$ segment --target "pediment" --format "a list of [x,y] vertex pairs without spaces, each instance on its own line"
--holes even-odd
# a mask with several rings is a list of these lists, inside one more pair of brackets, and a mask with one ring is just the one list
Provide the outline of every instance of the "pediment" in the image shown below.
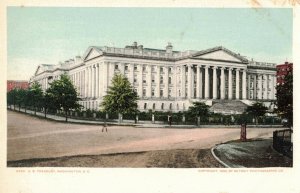
[[84,57],[85,62],[87,60],[89,60],[95,58],[101,55],[102,55],[102,51],[99,50],[94,48],[90,48],[90,49],[87,54],[86,57]]
[[42,73],[43,71],[41,67],[42,66],[38,66],[37,70],[36,71],[35,75]]
[[205,50],[194,54],[192,57],[193,58],[209,60],[229,61],[232,62],[246,62],[247,60],[241,56],[222,47],[219,47],[208,50]]

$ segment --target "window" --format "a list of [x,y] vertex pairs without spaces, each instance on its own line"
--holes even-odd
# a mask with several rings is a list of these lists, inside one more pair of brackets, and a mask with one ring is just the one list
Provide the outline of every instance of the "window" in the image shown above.
[[171,77],[169,77],[168,82],[170,85],[171,83]]
[[152,109],[155,110],[155,103],[153,103]]
[[172,69],[173,68],[169,67],[168,72],[171,73],[172,73]]
[[128,65],[125,65],[125,71],[128,71]]
[[163,67],[160,67],[160,72],[163,73]]
[[161,110],[165,109],[164,108],[164,103],[162,103],[161,106]]
[[160,84],[164,83],[163,82],[163,76],[160,76]]
[[180,98],[181,94],[181,91],[179,89],[178,91],[178,95]]
[[170,88],[168,94],[169,99],[171,96],[171,94],[172,90]]
[[179,110],[179,105],[177,103],[177,110]]
[[146,83],[146,79],[143,79],[143,83]]
[[169,108],[169,110],[172,110],[172,103],[170,103]]
[[151,66],[151,71],[154,72],[155,72],[155,70],[154,66]]
[[134,83],[137,83],[137,77],[138,76],[134,75]]
[[163,90],[160,90],[160,97],[163,97]]
[[118,70],[118,65],[116,63],[115,68],[115,70]]
[[152,89],[151,92],[151,96],[154,97],[155,93],[154,89]]
[[144,98],[146,95],[146,89],[143,89],[143,94],[142,92]]
[[144,72],[146,71],[146,67],[144,65],[142,68],[143,73]]
[[153,75],[151,78],[152,83],[155,83],[155,77]]
[[137,71],[137,65],[134,65],[134,71]]
[[147,109],[147,103],[144,103],[144,109]]

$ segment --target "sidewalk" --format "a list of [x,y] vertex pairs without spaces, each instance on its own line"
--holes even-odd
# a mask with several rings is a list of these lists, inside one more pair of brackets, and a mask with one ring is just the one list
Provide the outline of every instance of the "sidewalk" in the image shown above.
[[272,138],[268,139],[257,139],[249,140],[246,142],[234,141],[221,144],[212,149],[212,152],[217,159],[226,167],[239,168],[247,167],[248,168],[273,167],[293,167],[293,161],[292,159],[282,155],[272,148]]

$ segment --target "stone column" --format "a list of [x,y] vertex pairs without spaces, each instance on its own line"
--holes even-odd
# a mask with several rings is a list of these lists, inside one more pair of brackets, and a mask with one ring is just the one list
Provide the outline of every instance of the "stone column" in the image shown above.
[[262,77],[259,73],[258,76],[258,87],[257,91],[258,89],[258,94],[257,99],[262,99]]
[[186,71],[184,64],[182,67],[181,65],[181,79],[182,77],[181,82],[181,97],[185,98],[185,93],[186,89],[185,91],[186,79],[185,71]]
[[164,76],[163,74],[164,78],[164,93],[163,93],[165,98],[169,97],[168,96],[169,86],[168,81],[169,75],[168,71],[168,67],[164,67]]
[[221,77],[220,75],[221,83],[220,93],[220,97],[223,101],[225,98],[225,80],[224,67],[222,67],[221,70]]
[[201,71],[201,66],[197,66],[197,72],[196,85],[197,83],[196,92],[196,98],[202,98],[202,84],[201,73],[200,75]]
[[129,69],[128,75],[128,79],[132,86],[134,85],[134,64],[128,64],[128,71]]
[[147,65],[146,70],[147,71],[146,78],[147,89],[146,91],[146,95],[149,99],[151,96],[151,91],[152,79],[151,74],[152,74],[151,70],[151,66],[149,65]]
[[267,99],[268,97],[268,92],[267,94],[268,90],[268,83],[267,85],[268,79],[268,75],[263,75],[264,77],[264,99]]
[[92,98],[96,97],[95,96],[95,82],[96,84],[95,77],[95,65],[93,65],[91,69],[92,69]]
[[246,85],[246,69],[243,70],[242,79],[242,98],[244,101],[247,97],[246,92],[247,92]]
[[90,86],[90,92],[89,96],[92,97],[93,97],[93,66],[90,66],[90,82],[89,80],[90,84],[89,83]]
[[137,67],[138,71],[137,79],[138,85],[138,90],[137,88],[138,92],[138,95],[141,99],[143,96],[143,65],[139,64]]
[[156,97],[158,97],[159,99],[160,95],[160,66],[156,66],[156,73],[155,82],[156,86],[155,89],[156,93]]
[[188,91],[187,96],[189,99],[192,98],[193,83],[192,74],[192,65],[188,65],[188,85],[187,83],[188,87],[187,86]]
[[209,97],[209,74],[208,69],[209,71],[209,66],[205,66],[205,85],[204,83],[205,89],[205,99],[208,99]]
[[252,75],[248,74],[248,85],[247,83],[248,90],[248,94],[247,99],[250,99],[251,87],[251,76]]
[[276,88],[277,83],[277,79],[275,75],[273,75],[273,89],[272,87],[273,91],[273,98],[275,101],[277,97],[276,96],[277,91]]
[[90,97],[89,92],[90,94],[90,67],[87,67],[86,70],[87,74],[85,75],[87,75],[86,78],[87,76],[86,83],[86,88],[87,86],[86,93],[86,97],[89,98]]
[[109,79],[109,64],[108,62],[104,62],[103,65],[103,77],[102,75],[103,81],[103,95],[106,95],[107,93],[109,82],[108,83]]
[[257,85],[256,87],[257,81],[257,76],[255,73],[253,83],[253,99],[257,99]]
[[121,74],[125,76],[125,63],[119,63],[119,69]]
[[99,66],[97,63],[95,67],[96,73],[96,81],[95,79],[96,83],[96,92],[95,97],[98,98],[99,96]]
[[239,83],[240,85],[239,78],[239,69],[236,69],[236,98],[237,100],[240,99],[239,92],[240,94],[239,87],[240,89]]
[[217,99],[217,66],[213,66],[213,99]]
[[114,74],[114,70],[115,66],[114,68],[114,63],[110,62],[108,62],[108,67],[109,67],[108,71],[109,75],[108,80],[108,86],[112,86],[112,81]]
[[228,70],[228,99],[231,100],[232,100],[232,70],[231,66]]

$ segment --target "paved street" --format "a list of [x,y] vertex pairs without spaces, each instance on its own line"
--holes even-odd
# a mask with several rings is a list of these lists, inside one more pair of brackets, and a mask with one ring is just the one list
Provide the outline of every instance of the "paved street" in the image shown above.
[[[107,133],[101,131],[102,127],[95,125],[72,124],[45,120],[19,113],[8,111],[8,161],[36,158],[43,158],[76,155],[90,155],[114,153],[159,150],[182,149],[199,149],[210,148],[219,143],[239,138],[240,130],[236,128],[228,128],[224,129],[220,128],[210,128],[188,129],[178,128],[174,129],[160,128],[140,128],[120,126],[110,126]],[[248,130],[248,138],[267,138],[272,136],[272,132],[276,129],[264,128],[252,128]]]

